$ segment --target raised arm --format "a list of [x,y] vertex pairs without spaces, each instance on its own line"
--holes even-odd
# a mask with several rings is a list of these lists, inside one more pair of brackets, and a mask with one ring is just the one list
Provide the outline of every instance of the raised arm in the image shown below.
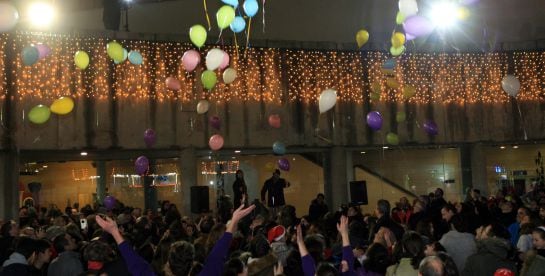
[[301,224],[297,225],[297,243],[301,257],[303,270],[305,276],[314,276],[315,274],[315,269],[316,265],[314,260],[310,254],[309,256],[309,253],[304,242],[303,236],[302,233]]
[[139,276],[150,276],[155,274],[151,266],[140,256],[135,252],[130,244],[124,240],[119,230],[115,221],[108,217],[104,219],[97,215],[96,217],[96,221],[100,226],[103,230],[111,234],[115,240],[117,244],[121,254],[126,264],[129,271],[132,275]]
[[347,262],[347,268],[343,267],[342,271],[341,271],[343,275],[354,275],[353,266],[354,261],[354,257],[352,249],[350,245],[348,225],[348,219],[346,216],[342,216],[339,223],[337,225],[338,232],[341,234],[342,242],[342,260]]

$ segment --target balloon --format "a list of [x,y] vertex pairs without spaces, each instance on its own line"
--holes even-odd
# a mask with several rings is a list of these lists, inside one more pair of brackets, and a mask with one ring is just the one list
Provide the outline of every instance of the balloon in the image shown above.
[[406,33],[408,33],[415,37],[418,37],[427,35],[434,31],[434,26],[427,18],[420,16],[416,15],[414,16],[408,17],[403,24],[403,27]]
[[239,3],[238,4],[238,0],[222,0],[223,3],[233,6],[235,8],[237,8]]
[[326,112],[335,106],[336,101],[337,99],[337,95],[335,90],[331,89],[325,89],[321,94],[319,100],[319,109],[320,113],[322,113]]
[[386,85],[391,88],[394,89],[400,88],[399,87],[399,82],[394,78],[391,77],[386,79]]
[[396,122],[401,123],[405,121],[406,119],[406,113],[402,111],[398,111],[396,114]]
[[197,105],[197,112],[198,114],[202,114],[206,113],[209,109],[209,102],[206,100],[200,100]]
[[376,131],[380,130],[382,126],[383,122],[383,119],[381,115],[378,111],[372,111],[368,113],[366,119],[367,119],[367,123],[370,128]]
[[221,121],[219,117],[217,116],[211,116],[209,119],[209,123],[211,127],[217,130],[219,130],[221,127]]
[[235,11],[232,6],[224,5],[217,11],[216,15],[217,23],[218,27],[222,30],[228,27],[233,21],[235,17]]
[[367,30],[361,29],[363,30],[359,30],[356,35],[356,39],[358,47],[359,48],[360,48],[368,42],[369,38],[369,34]]
[[438,134],[438,129],[437,125],[434,121],[428,120],[423,125],[424,129],[428,135],[432,135],[433,136]]
[[386,139],[387,143],[393,145],[398,145],[399,143],[399,138],[397,134],[391,132],[387,134]]
[[405,46],[401,45],[403,46],[397,47],[397,48],[392,46],[390,49],[390,54],[391,52],[392,56],[397,56],[395,57],[399,56],[404,53],[405,49]]
[[201,76],[201,81],[203,85],[203,87],[209,90],[213,89],[217,81],[217,78],[215,72],[208,70],[207,70],[203,72]]
[[374,101],[379,101],[381,97],[381,94],[379,93],[371,93],[370,95],[370,99]]
[[128,54],[128,56],[129,62],[135,65],[141,65],[143,62],[143,58],[139,51],[131,50]]
[[214,134],[216,135],[211,136],[209,140],[209,146],[212,150],[216,151],[222,148],[224,143],[224,140],[222,136],[218,134]]
[[37,124],[42,124],[46,122],[47,122],[50,117],[50,109],[46,106],[40,104],[32,108],[28,114],[28,117],[31,122]]
[[220,70],[222,70],[228,67],[229,66],[229,62],[230,60],[229,56],[227,52],[223,51],[223,56],[222,61],[219,67]]
[[281,141],[277,141],[275,142],[274,142],[272,147],[274,155],[284,155],[286,152],[286,148],[284,144],[285,143],[279,142]]
[[17,10],[13,5],[8,2],[0,2],[0,32],[7,32],[14,28],[15,26],[18,22],[19,18],[19,14]]
[[23,65],[28,66],[30,66],[34,64],[38,61],[39,57],[39,50],[32,46],[27,46],[25,47],[24,47],[21,54],[22,58]]
[[277,114],[271,114],[270,116],[269,114],[268,121],[269,125],[274,128],[280,128],[281,126],[281,119],[279,115]]
[[224,83],[229,84],[233,82],[236,78],[237,76],[237,72],[235,69],[231,68],[227,68],[223,73],[223,79]]
[[167,77],[167,78],[165,81],[167,88],[173,90],[177,91],[181,89],[181,83],[177,78],[171,77]]
[[279,169],[283,170],[284,171],[289,171],[290,169],[290,164],[288,160],[289,159],[283,158],[282,158],[278,160],[278,165]]
[[418,6],[416,0],[399,0],[398,7],[399,5],[399,12],[408,17],[413,15],[417,14],[418,10]]
[[404,45],[405,43],[405,36],[403,33],[399,32],[396,32],[392,35],[391,40],[392,45],[394,48],[398,48]]
[[116,64],[119,64],[125,61],[128,57],[128,52],[124,47],[123,50],[123,58],[120,60],[114,60],[115,65]]
[[138,175],[144,175],[148,172],[149,168],[149,162],[148,158],[144,156],[141,156],[137,158],[135,162],[135,170]]
[[403,24],[404,20],[405,22],[406,16],[404,14],[399,11],[398,11],[396,15],[396,24],[399,25]]
[[406,33],[405,35],[406,41],[410,41],[416,39],[416,36],[413,35],[409,33]]
[[223,60],[224,53],[221,49],[215,48],[210,50],[209,50],[206,56],[206,60],[205,62],[207,69],[212,71],[217,69],[222,64]]
[[493,276],[515,276],[515,273],[512,271],[508,269],[504,268],[501,268],[496,270]]
[[520,89],[521,85],[519,80],[513,75],[507,75],[502,79],[501,83],[503,90],[509,94],[511,96],[516,97]]
[[408,99],[412,97],[416,94],[416,89],[412,86],[408,85],[403,88],[403,95],[405,99]]
[[190,39],[193,44],[199,48],[203,46],[205,42],[207,37],[207,33],[205,28],[201,25],[195,25],[190,28],[189,36],[190,34]]
[[258,3],[256,0],[245,0],[244,4],[243,5],[243,9],[247,16],[252,17],[256,15],[258,11],[259,8]]
[[83,70],[87,68],[89,64],[90,60],[89,55],[84,51],[77,51],[74,56],[74,60],[75,64],[79,69]]
[[124,48],[118,42],[114,41],[107,43],[107,53],[109,57],[115,61],[122,61],[124,57]]
[[105,197],[103,201],[105,207],[109,210],[113,209],[114,208],[116,203],[116,199],[112,196],[109,195]]
[[375,93],[380,94],[381,92],[381,83],[376,81],[371,84],[371,89],[373,93]]
[[183,54],[182,58],[182,62],[183,66],[186,71],[191,72],[197,67],[201,60],[201,58],[200,53],[195,50],[188,50]]
[[271,172],[273,172],[275,169],[275,165],[271,162],[267,162],[265,166],[266,171]]
[[48,46],[44,44],[40,43],[37,44],[33,46],[38,50],[39,54],[39,59],[42,59],[48,56],[51,52],[51,48]]
[[156,143],[156,132],[152,129],[146,129],[144,133],[144,141],[147,147],[150,148]]
[[239,16],[236,16],[233,21],[230,25],[230,29],[235,33],[239,33],[241,32],[245,29],[246,25],[246,23],[243,17]]
[[65,115],[69,113],[73,110],[74,106],[74,102],[72,98],[68,97],[62,97],[54,101],[50,107],[50,111],[53,113],[60,115]]

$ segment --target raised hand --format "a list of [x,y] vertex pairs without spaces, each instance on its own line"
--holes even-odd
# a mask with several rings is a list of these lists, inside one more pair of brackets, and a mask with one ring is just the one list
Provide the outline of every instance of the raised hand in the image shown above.
[[244,209],[244,205],[242,205],[234,211],[230,222],[227,226],[226,232],[234,233],[237,225],[240,220],[249,214],[255,209],[255,205],[252,205]]
[[121,244],[124,240],[121,234],[115,221],[108,217],[103,218],[99,215],[98,214],[95,218],[95,219],[98,225],[105,231],[111,234],[114,238],[117,244]]
[[342,245],[344,246],[348,246],[350,245],[349,238],[348,223],[348,219],[347,217],[343,215],[340,220],[340,223],[337,224],[337,228],[342,238]]

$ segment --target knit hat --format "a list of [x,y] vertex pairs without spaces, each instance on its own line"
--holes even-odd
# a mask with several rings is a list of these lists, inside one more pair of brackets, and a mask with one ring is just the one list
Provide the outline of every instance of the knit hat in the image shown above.
[[515,276],[515,273],[512,271],[508,269],[504,268],[499,268],[501,269],[496,270],[494,274],[494,276]]
[[268,233],[268,239],[271,244],[274,241],[278,241],[284,237],[285,235],[286,230],[281,224],[270,229]]

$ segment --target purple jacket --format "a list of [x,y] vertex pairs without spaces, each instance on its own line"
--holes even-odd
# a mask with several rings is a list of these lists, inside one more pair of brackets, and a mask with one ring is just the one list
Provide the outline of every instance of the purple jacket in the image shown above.
[[[351,276],[356,275],[353,268],[354,262],[354,257],[351,246],[344,246],[342,249],[342,260],[347,262],[349,270],[347,272],[341,273],[341,275],[346,276]],[[315,274],[315,269],[316,267],[315,262],[311,256],[312,255],[307,255],[302,257],[302,261],[303,271],[305,276],[314,276]]]
[[136,253],[127,241],[125,241],[118,245],[119,250],[125,262],[130,273],[134,276],[154,276],[156,275],[153,270],[149,263],[148,263],[140,256]]
[[222,276],[223,272],[224,263],[227,256],[230,244],[233,237],[232,233],[225,232],[222,237],[218,240],[209,254],[204,264],[203,269],[199,274],[201,276]]

